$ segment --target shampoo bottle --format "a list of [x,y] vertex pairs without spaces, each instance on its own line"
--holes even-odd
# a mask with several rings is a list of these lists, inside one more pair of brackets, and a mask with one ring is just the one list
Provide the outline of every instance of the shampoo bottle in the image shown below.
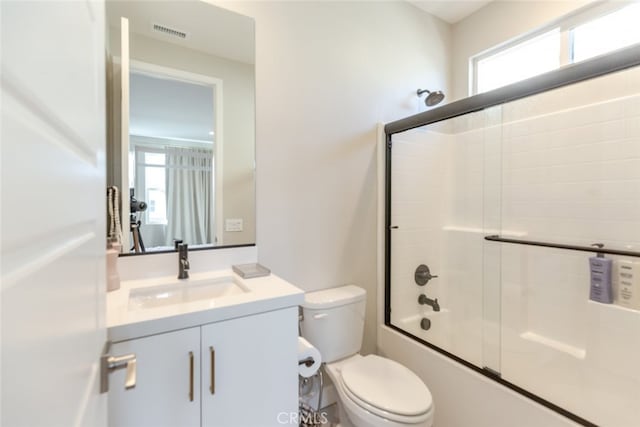
[[623,307],[640,310],[640,262],[636,261],[621,260],[616,262],[615,274],[616,290],[615,299],[616,303]]
[[[612,276],[612,260],[605,258],[603,253],[598,253],[597,256],[591,257],[589,259],[590,271],[590,299],[597,302],[609,304],[613,303]],[[601,249],[604,245],[602,244],[593,244]]]

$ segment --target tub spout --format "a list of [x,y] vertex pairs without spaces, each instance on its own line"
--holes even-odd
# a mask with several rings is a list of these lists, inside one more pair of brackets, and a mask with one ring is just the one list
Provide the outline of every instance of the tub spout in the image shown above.
[[428,298],[425,294],[420,294],[418,301],[420,305],[428,305],[432,307],[433,311],[438,312],[440,311],[440,307],[437,298],[433,299]]

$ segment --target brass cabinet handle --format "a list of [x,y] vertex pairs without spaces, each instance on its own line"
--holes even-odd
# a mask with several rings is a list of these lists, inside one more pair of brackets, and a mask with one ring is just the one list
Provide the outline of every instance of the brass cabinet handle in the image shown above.
[[212,395],[215,394],[215,351],[213,347],[214,346],[210,346],[210,365],[211,363],[210,369],[211,371],[210,376],[211,374],[210,381],[210,391]]
[[189,354],[189,400],[192,401],[194,400],[194,355],[192,351],[190,351]]

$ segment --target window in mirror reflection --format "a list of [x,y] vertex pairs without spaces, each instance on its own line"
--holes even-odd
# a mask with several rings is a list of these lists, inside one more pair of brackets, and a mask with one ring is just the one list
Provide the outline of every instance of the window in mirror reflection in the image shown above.
[[166,204],[166,168],[165,153],[149,152],[144,151],[144,147],[138,147],[136,151],[135,160],[134,174],[138,174],[144,181],[138,186],[134,186],[136,195],[144,194],[148,207],[144,213],[145,217],[143,223],[152,224],[167,225]]
[[214,191],[214,146],[215,142],[214,103],[215,90],[209,86],[146,73],[131,73],[130,147],[129,166],[131,173],[130,180],[136,199],[146,202],[147,208],[134,214],[131,223],[140,222],[139,230],[146,250],[168,249],[173,247],[173,239],[180,239],[192,245],[202,245],[215,243]]

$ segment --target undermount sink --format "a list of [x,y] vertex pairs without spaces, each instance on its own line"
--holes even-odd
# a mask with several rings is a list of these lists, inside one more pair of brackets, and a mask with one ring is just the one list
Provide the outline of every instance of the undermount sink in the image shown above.
[[241,294],[249,292],[249,288],[236,275],[230,275],[213,278],[177,280],[173,282],[161,285],[141,288],[131,290],[129,297],[129,308],[130,310],[160,307],[170,305],[188,303],[206,300],[218,300],[229,296]]

